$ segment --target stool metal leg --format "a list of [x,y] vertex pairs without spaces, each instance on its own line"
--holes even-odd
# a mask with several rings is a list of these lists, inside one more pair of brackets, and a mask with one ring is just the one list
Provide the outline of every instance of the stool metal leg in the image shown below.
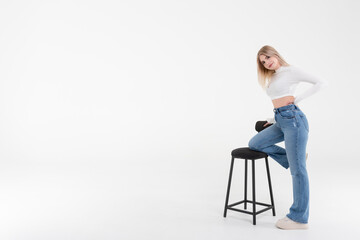
[[268,162],[268,158],[266,157],[265,159],[267,172],[269,187],[270,194],[272,207],[273,216],[275,216],[275,209],[273,197],[272,188],[270,174]]
[[245,179],[244,194],[244,209],[247,209],[247,172],[248,168],[247,165],[248,161],[249,160],[245,159]]
[[234,161],[234,157],[232,157],[231,163],[229,176],[228,183],[226,198],[224,211],[224,215],[222,216],[226,217],[228,205],[230,191],[231,183],[233,169]]
[[256,160],[252,159],[252,187],[253,203],[253,225],[256,225],[256,205],[255,201],[256,203],[255,192],[255,161]]

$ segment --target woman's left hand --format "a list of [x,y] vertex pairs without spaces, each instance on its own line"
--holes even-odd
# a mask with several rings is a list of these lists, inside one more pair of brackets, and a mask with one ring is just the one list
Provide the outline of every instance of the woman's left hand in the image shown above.
[[265,126],[269,125],[273,124],[268,122],[264,124],[263,127],[267,127]]

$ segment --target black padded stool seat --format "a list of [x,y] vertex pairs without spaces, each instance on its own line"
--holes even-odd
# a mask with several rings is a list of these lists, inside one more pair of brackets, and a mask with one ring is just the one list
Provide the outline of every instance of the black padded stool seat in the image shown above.
[[247,147],[242,147],[244,148],[240,148],[234,149],[231,153],[231,155],[235,158],[246,159],[250,159],[254,160],[268,157],[268,155],[266,153],[258,151],[252,150],[251,149]]

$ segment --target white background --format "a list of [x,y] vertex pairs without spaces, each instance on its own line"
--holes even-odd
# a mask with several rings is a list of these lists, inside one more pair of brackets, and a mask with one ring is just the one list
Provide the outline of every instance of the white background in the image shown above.
[[[360,86],[358,69],[360,33],[358,29],[360,5],[357,1],[218,1],[187,0],[183,1],[0,1],[0,239],[78,239],[239,239],[246,236],[256,240],[265,237],[311,239],[357,235],[359,188],[358,126],[359,110],[358,90]],[[308,145],[308,170],[310,182],[310,229],[306,231],[281,231],[274,226],[276,220],[285,216],[292,203],[291,173],[270,159],[270,165],[276,209],[276,218],[268,211],[257,216],[257,226],[252,226],[252,216],[230,211],[227,218],[222,217],[232,149],[245,146],[253,135],[255,122],[273,116],[271,101],[257,82],[256,52],[265,44],[276,48],[289,64],[299,66],[329,82],[327,88],[298,104],[309,119],[310,131]],[[257,201],[269,202],[264,162],[257,163]],[[241,200],[243,183],[243,161],[237,160],[230,202]],[[298,90],[303,90],[310,85],[303,84]]]

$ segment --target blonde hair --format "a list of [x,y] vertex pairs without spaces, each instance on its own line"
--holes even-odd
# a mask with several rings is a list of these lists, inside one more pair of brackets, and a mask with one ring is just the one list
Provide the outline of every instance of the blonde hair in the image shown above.
[[288,64],[278,52],[272,47],[268,45],[265,45],[258,51],[257,56],[257,65],[258,81],[260,85],[261,85],[263,89],[267,87],[270,81],[272,76],[275,72],[274,70],[269,70],[263,66],[263,65],[259,59],[260,55],[270,56],[275,56],[278,60],[281,66],[288,66],[291,64]]

